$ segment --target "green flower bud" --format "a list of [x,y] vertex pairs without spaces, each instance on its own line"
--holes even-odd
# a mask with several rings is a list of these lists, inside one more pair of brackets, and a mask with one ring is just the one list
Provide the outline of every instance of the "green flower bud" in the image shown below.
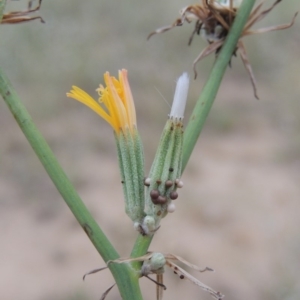
[[178,196],[176,191],[178,182],[182,172],[182,156],[183,134],[183,116],[188,92],[189,80],[187,73],[184,73],[178,80],[171,112],[162,134],[157,152],[156,153],[147,181],[145,196],[145,212],[147,216],[144,220],[141,226],[141,233],[146,235],[154,233],[159,227],[161,219],[167,215],[167,213],[175,211],[175,206],[172,200],[175,200]]
[[118,79],[112,76],[107,71],[104,75],[104,79],[106,86],[100,85],[97,90],[99,97],[97,102],[88,94],[79,88],[74,86],[67,96],[76,100],[84,104],[92,109],[111,125],[114,131],[117,146],[118,156],[125,201],[125,211],[134,223],[134,227],[138,227],[141,223],[145,215],[144,212],[144,164],[143,149],[140,137],[137,130],[135,108],[127,76],[127,70],[120,70]]

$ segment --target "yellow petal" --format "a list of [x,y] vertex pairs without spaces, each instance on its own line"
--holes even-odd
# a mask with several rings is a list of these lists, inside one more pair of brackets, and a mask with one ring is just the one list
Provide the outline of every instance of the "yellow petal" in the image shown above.
[[127,76],[127,70],[123,70],[119,71],[119,80],[112,76],[107,71],[104,75],[104,81],[106,86],[100,85],[96,91],[98,92],[99,96],[98,102],[96,101],[84,91],[74,85],[71,91],[66,95],[81,102],[92,109],[104,119],[112,126],[116,133],[120,133],[120,130],[124,131],[129,128],[131,130],[136,127],[136,116],[134,104]]
[[67,97],[73,98],[74,99],[84,104],[90,108],[98,114],[106,121],[112,126],[112,119],[104,109],[88,94],[77,86],[72,86],[72,90],[68,93],[67,92]]
[[127,70],[123,69],[120,71],[119,72],[119,76],[120,82],[123,87],[124,93],[124,104],[127,112],[128,120],[129,124],[131,125],[130,127],[134,126],[135,128],[136,124],[136,113],[133,99],[131,91],[128,80],[127,74]]

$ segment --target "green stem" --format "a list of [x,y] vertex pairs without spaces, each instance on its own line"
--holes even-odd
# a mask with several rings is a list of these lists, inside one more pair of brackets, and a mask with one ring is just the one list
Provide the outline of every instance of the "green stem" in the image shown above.
[[[119,255],[93,218],[62,169],[45,140],[34,124],[29,114],[24,106],[21,102],[16,92],[2,70],[0,68],[0,93],[30,144],[46,170],[56,187],[74,215],[104,260],[104,261],[113,260],[119,257]],[[134,271],[126,264],[119,265],[117,264],[110,264],[110,269],[115,279],[123,299],[130,300],[134,299],[138,300],[142,299],[138,281],[138,274]]]
[[138,237],[136,240],[135,244],[131,253],[131,257],[138,257],[144,255],[147,251],[151,243],[153,236],[142,236],[140,233]]
[[224,74],[234,51],[237,43],[256,0],[244,0],[239,9],[231,29],[221,50],[216,60],[208,79],[196,104],[185,131],[184,135],[183,158],[183,170],[184,170],[193,150],[204,125],[205,121],[214,101],[221,83]]
[[[139,238],[137,238],[132,251],[130,257],[139,257],[145,255],[151,243],[153,236],[142,236],[140,233],[138,237]],[[141,269],[142,262],[133,262],[132,265],[133,268],[137,271]]]
[[[213,67],[207,82],[197,102],[184,134],[183,157],[183,171],[186,166],[190,156],[196,143],[208,114],[215,98],[222,79],[240,36],[250,13],[255,2],[255,0],[245,0],[241,5],[231,29],[219,55]],[[144,255],[147,251],[152,241],[152,237],[144,237],[139,235],[135,243],[130,257],[136,257]]]
[[6,4],[6,0],[0,0],[0,25],[3,17],[4,11]]
[[[7,104],[23,132],[45,168],[47,172],[76,218],[87,234],[98,251],[105,261],[119,258],[118,254],[87,209],[58,163],[55,157],[46,142],[33,123],[30,116],[16,94],[7,78],[0,69],[0,93]],[[214,66],[207,82],[198,100],[185,132],[184,137],[183,169],[184,169],[195,145],[214,100],[221,82],[223,76],[240,35],[255,1],[256,0],[244,0],[241,6],[231,30]],[[126,264],[110,264],[111,271],[115,279],[123,299],[129,300],[142,299],[138,281],[138,273],[134,271]],[[152,237],[144,237],[139,234],[132,251],[131,256],[136,257],[145,254],[151,242]],[[6,1],[0,0],[0,21]]]

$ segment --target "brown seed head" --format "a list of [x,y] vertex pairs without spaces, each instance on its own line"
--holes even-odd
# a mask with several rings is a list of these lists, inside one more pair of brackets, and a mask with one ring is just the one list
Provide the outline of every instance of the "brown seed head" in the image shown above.
[[152,200],[156,200],[160,195],[160,192],[158,190],[154,189],[155,190],[151,190],[150,195],[150,196]]
[[171,200],[174,200],[178,198],[178,193],[176,191],[172,191],[169,196]]
[[172,187],[173,183],[173,181],[171,180],[167,180],[165,183],[166,188],[168,188]]

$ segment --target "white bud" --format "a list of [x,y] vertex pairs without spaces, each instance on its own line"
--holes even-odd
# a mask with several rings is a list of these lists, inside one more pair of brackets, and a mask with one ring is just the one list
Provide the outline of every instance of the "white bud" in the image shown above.
[[170,117],[181,119],[184,117],[184,113],[186,104],[189,86],[189,77],[187,73],[183,73],[178,79],[176,87],[172,106],[170,114]]
[[167,209],[168,213],[173,213],[176,209],[176,207],[174,203],[172,202],[168,204]]
[[144,184],[146,185],[150,185],[151,181],[151,178],[147,177],[146,179],[145,177]]
[[178,188],[182,188],[184,184],[183,181],[179,180],[181,179],[176,179],[175,181],[176,185]]

